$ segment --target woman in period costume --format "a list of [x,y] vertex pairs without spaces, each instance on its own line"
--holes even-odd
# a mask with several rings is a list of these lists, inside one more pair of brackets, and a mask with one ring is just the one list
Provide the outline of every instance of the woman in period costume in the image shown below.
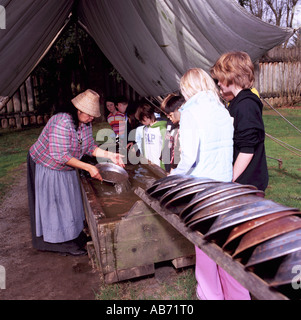
[[100,111],[99,96],[95,91],[88,89],[71,100],[72,106],[69,112],[61,112],[51,117],[38,139],[31,147],[28,154],[28,191],[33,247],[42,251],[51,251],[74,255],[85,254],[83,235],[84,222],[85,218],[79,182],[76,169],[81,169],[87,171],[93,179],[103,180],[95,166],[80,160],[85,154],[92,156],[104,157],[119,165],[124,166],[121,157],[117,154],[102,150],[98,147],[93,138],[91,121],[96,117],[100,117]]

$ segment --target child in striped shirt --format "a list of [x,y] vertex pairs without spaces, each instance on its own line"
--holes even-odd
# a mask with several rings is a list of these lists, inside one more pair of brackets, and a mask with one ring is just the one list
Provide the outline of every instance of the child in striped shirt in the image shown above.
[[107,121],[111,126],[116,136],[121,136],[124,134],[125,126],[125,115],[117,110],[115,100],[112,98],[107,98],[105,105],[109,112],[110,112],[108,116],[107,117]]

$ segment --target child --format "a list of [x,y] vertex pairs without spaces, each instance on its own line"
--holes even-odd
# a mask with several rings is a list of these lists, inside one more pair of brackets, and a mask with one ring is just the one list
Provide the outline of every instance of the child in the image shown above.
[[[181,151],[181,158],[177,168],[172,171],[170,175],[181,174],[192,175],[198,177],[205,177],[220,181],[229,182],[232,178],[233,134],[233,126],[231,117],[219,99],[218,91],[212,78],[202,69],[195,68],[190,70],[181,78],[180,87],[186,102],[180,109],[181,113],[180,124],[181,133],[180,137]],[[195,246],[196,254],[196,260],[195,273],[197,281],[197,297],[203,300],[232,300],[251,299],[248,291],[204,253],[201,249]]]
[[129,102],[127,98],[123,96],[119,96],[121,97],[118,97],[116,101],[117,105],[117,109],[123,114],[124,114],[126,122],[128,120],[127,113],[127,109]]
[[155,116],[155,114],[151,106],[146,103],[142,103],[138,108],[136,114],[136,118],[144,125],[143,129],[142,146],[141,144],[142,149],[141,151],[144,157],[151,161],[153,163],[159,166],[164,169],[165,168],[163,162],[159,159],[161,159],[162,150],[164,146],[164,142],[166,129],[166,121],[158,121]]
[[126,145],[126,149],[129,153],[132,152],[138,157],[140,156],[140,151],[141,145],[138,143],[142,140],[137,136],[137,132],[143,127],[141,123],[136,119],[136,114],[138,106],[138,102],[133,102],[128,105],[127,110],[127,118],[128,116],[127,125],[127,139],[128,140],[124,141],[124,145]]
[[166,136],[165,137],[165,143],[164,148],[162,154],[163,161],[165,166],[165,170],[169,173],[172,169],[176,168],[178,163],[179,163],[180,157],[179,129],[180,115],[179,108],[185,103],[185,99],[180,95],[170,94],[164,99],[162,103],[164,110],[168,116]]
[[109,112],[110,112],[108,116],[107,117],[107,121],[111,126],[116,136],[122,135],[124,130],[124,126],[125,118],[124,114],[120,112],[116,109],[116,105],[114,99],[110,97],[106,99],[105,104],[106,107]]
[[251,91],[252,86],[254,82],[254,66],[248,54],[244,52],[229,52],[220,57],[211,70],[212,77],[217,80],[223,95],[233,96],[228,108],[230,114],[234,119],[234,155],[233,176],[232,180],[242,184],[251,184],[264,191],[268,184],[268,170],[267,166],[264,142],[265,138],[265,131],[262,116],[262,112],[263,106],[258,96]]

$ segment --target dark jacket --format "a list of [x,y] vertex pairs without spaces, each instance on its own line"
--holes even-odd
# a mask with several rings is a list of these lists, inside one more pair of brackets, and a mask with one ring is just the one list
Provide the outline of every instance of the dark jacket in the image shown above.
[[249,90],[243,90],[230,102],[229,109],[230,114],[234,119],[234,154],[233,161],[235,161],[239,153],[252,153],[254,155],[250,163],[246,169],[238,178],[236,182],[243,184],[250,184],[255,186],[261,190],[265,190],[268,184],[268,171],[264,144],[265,136],[265,131],[262,116],[262,112],[263,106],[261,100]]

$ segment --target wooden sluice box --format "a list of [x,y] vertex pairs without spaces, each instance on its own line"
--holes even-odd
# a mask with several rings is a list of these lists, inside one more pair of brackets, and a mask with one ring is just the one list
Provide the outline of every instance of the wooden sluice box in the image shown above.
[[89,231],[91,235],[98,268],[100,269],[106,283],[113,283],[146,275],[153,274],[155,270],[155,264],[166,261],[171,261],[176,269],[195,264],[195,254],[194,245],[170,224],[139,198],[134,191],[137,187],[145,190],[156,180],[166,175],[159,167],[151,164],[140,164],[138,165],[127,165],[125,169],[129,175],[129,184],[120,186],[94,180],[84,175],[80,175],[84,207]]

